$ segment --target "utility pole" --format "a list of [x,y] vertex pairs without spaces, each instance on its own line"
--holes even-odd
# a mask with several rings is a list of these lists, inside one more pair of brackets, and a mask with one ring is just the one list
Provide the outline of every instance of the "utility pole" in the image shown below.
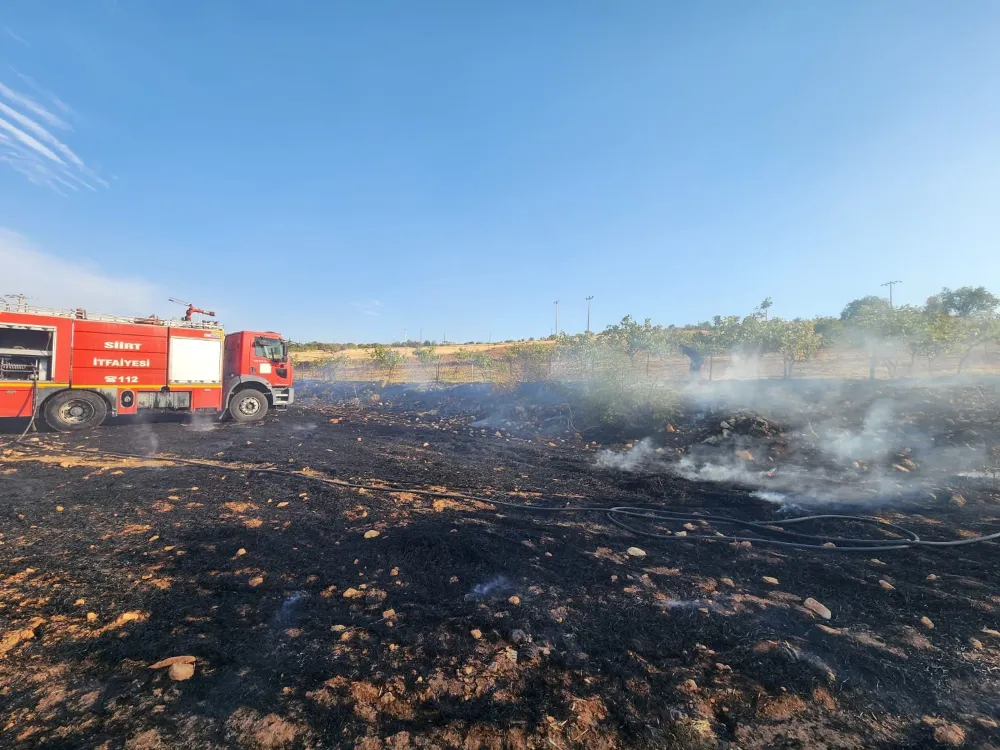
[[408,339],[408,329],[404,327],[404,332],[403,343],[405,343]]
[[590,332],[591,308],[591,302],[594,297],[592,295],[586,297],[587,305],[587,322],[586,333],[589,334]]
[[902,281],[898,280],[893,280],[881,284],[881,286],[889,288],[889,295],[890,307],[893,308],[893,289],[894,285],[902,283]]
[[559,300],[554,300],[555,314],[555,334],[557,338],[559,334],[558,315],[558,310]]
[[25,304],[25,299],[32,299],[21,293],[15,293],[11,294],[2,295],[2,298],[11,299],[17,299],[17,305],[16,312],[27,312],[27,308]]

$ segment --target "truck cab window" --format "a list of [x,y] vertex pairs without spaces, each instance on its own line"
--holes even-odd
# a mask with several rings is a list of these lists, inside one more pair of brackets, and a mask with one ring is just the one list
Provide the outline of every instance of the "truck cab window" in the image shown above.
[[285,358],[285,347],[284,342],[279,339],[265,338],[257,338],[254,342],[254,352],[255,356],[266,358],[273,361],[283,361]]

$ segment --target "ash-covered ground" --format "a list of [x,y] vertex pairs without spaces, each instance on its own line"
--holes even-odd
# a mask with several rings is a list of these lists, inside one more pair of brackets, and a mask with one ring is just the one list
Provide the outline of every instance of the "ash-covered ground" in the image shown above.
[[[1000,530],[994,447],[1000,443],[996,384],[762,383],[689,389],[676,418],[613,425],[589,420],[582,394],[538,387],[501,395],[479,386],[419,390],[306,384],[294,409],[251,426],[209,420],[111,424],[81,438],[43,432],[0,454],[0,741],[2,747],[493,748],[797,748],[1000,747],[1000,630],[997,543],[864,554],[691,540],[692,536],[752,531],[697,522],[646,525],[662,538],[635,537],[600,514],[534,513],[492,505],[489,499],[558,506],[667,506],[761,521],[807,512],[869,513],[913,529],[925,539],[959,539]],[[73,448],[206,460],[198,465],[69,453]],[[823,521],[800,530],[821,534],[874,534],[855,525]],[[481,503],[416,494],[413,489],[461,492],[485,498]],[[377,484],[392,491],[341,488],[308,477]]]

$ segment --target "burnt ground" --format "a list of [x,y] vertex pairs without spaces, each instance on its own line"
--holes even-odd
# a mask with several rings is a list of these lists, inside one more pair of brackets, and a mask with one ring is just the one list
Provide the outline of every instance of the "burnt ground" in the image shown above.
[[[733,456],[759,472],[822,463],[827,483],[835,462],[808,445],[831,417],[858,431],[886,395],[859,385],[828,408],[816,403],[807,431],[732,414],[716,402],[693,405],[669,427],[638,427],[632,439],[651,435],[652,458],[632,472],[596,465],[602,450],[624,451],[625,433],[559,421],[563,404],[486,403],[482,392],[388,393],[376,403],[367,392],[337,405],[315,400],[251,426],[209,421],[112,424],[79,439],[45,432],[0,457],[0,745],[7,747],[251,748],[364,747],[797,748],[1000,747],[1000,604],[997,544],[856,554],[689,541],[677,522],[670,541],[636,537],[612,525],[603,514],[553,516],[407,493],[404,488],[437,488],[536,503],[677,506],[767,520],[782,513],[740,484],[687,480],[667,470],[678,457]],[[990,480],[920,471],[933,464],[931,448],[999,443],[995,390],[977,393],[936,388],[908,393],[906,418],[894,411],[883,456],[841,460],[842,482],[879,501],[866,508],[931,538],[954,538],[997,529],[998,495]],[[60,446],[207,459],[215,465],[197,466],[67,453]],[[346,489],[296,476],[245,471],[258,465],[342,479],[391,484],[397,492]],[[152,664],[175,655],[195,657],[193,677],[179,682]],[[827,622],[802,605],[811,596],[833,612]],[[810,531],[861,533],[857,528],[816,524]],[[719,417],[739,424],[723,436]]]

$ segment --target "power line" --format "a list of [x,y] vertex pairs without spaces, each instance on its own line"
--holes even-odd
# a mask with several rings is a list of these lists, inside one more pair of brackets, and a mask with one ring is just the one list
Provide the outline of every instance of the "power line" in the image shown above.
[[557,338],[559,333],[558,314],[558,310],[559,300],[555,300],[553,304],[555,308],[555,334]]

